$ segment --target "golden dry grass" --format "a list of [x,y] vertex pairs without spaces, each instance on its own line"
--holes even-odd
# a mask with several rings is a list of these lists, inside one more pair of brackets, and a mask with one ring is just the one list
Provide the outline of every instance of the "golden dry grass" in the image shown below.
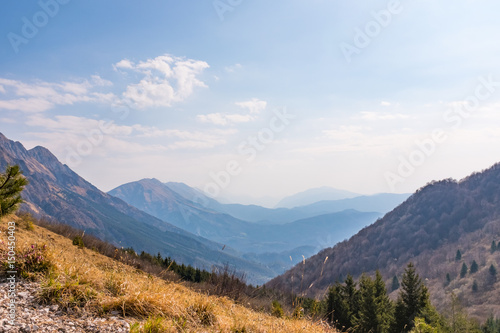
[[[16,217],[9,217],[20,224],[16,231],[17,249],[21,250],[35,244],[46,244],[48,248],[47,256],[54,266],[52,272],[39,276],[42,286],[39,296],[41,302],[55,302],[65,308],[82,309],[102,315],[117,311],[124,317],[140,323],[135,329],[136,333],[146,331],[145,325],[149,332],[285,332],[289,333],[300,332],[336,332],[325,324],[302,319],[279,319],[268,314],[256,312],[242,306],[227,298],[203,295],[188,288],[179,283],[167,282],[90,250],[72,245],[72,241],[35,225],[31,231],[21,227],[22,221]],[[1,222],[2,234],[5,237],[6,218]]]

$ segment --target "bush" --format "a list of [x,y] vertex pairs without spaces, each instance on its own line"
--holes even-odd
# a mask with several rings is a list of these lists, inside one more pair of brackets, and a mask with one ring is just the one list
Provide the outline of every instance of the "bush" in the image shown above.
[[83,238],[79,235],[78,235],[73,238],[73,245],[80,247],[78,248],[83,248],[84,246]]
[[16,264],[18,269],[18,273],[25,278],[34,278],[34,275],[40,274],[46,274],[54,267],[48,256],[47,246],[45,245],[32,244],[31,246],[23,251],[20,251],[17,255],[17,260]]
[[276,301],[276,300],[272,302],[272,315],[279,318],[283,318],[284,317],[284,313],[283,309],[281,305],[278,301]]

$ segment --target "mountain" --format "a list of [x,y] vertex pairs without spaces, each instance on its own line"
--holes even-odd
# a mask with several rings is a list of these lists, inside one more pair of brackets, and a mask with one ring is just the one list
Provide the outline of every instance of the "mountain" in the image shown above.
[[7,165],[19,164],[30,183],[21,194],[26,202],[21,208],[37,216],[48,217],[69,225],[82,229],[104,240],[123,247],[132,247],[136,250],[154,253],[160,252],[165,256],[170,256],[179,262],[209,269],[214,265],[221,265],[226,263],[239,270],[245,270],[251,281],[261,282],[272,277],[274,273],[265,267],[238,257],[236,252],[227,247],[221,252],[223,245],[198,237],[148,214],[111,195],[102,192],[79,176],[67,166],[60,163],[50,151],[42,147],[36,147],[27,151],[21,143],[9,140],[0,133],[0,169],[4,170]]
[[403,194],[381,193],[368,196],[360,196],[353,198],[337,200],[331,200],[321,201],[308,205],[294,208],[293,211],[304,215],[313,215],[331,213],[351,209],[366,212],[379,212],[385,215],[407,199],[411,194]]
[[292,208],[277,208],[271,209],[253,205],[229,204],[221,203],[207,196],[200,191],[185,184],[169,182],[170,183],[164,183],[167,187],[189,200],[199,204],[206,208],[223,213],[228,214],[238,219],[251,222],[255,222],[263,224],[283,224],[306,218],[353,209],[362,212],[378,212],[382,215],[392,210],[410,196],[410,194],[398,194],[384,193],[367,196],[360,196],[348,199],[334,200],[316,202],[309,205]]
[[320,201],[331,200],[337,200],[356,197],[361,195],[355,193],[343,190],[336,189],[329,187],[319,187],[321,188],[316,188],[297,193],[293,195],[284,198],[274,207],[279,208],[292,208],[300,206],[304,206],[310,204]]
[[[312,217],[279,225],[271,224],[261,225],[241,220],[215,209],[227,210],[227,205],[219,204],[212,199],[205,199],[200,196],[191,197],[194,201],[189,200],[171,189],[177,187],[184,195],[195,194],[185,186],[180,185],[164,184],[155,179],[145,179],[122,185],[108,193],[158,218],[169,222],[178,227],[214,241],[223,243],[245,253],[258,253],[291,251],[298,247],[307,246],[319,250],[318,244],[321,239],[329,239],[333,241],[340,241],[350,236],[365,226],[375,221],[382,214],[369,212],[358,212],[354,210]],[[309,252],[302,255],[311,255],[315,252]]]
[[[289,291],[293,288],[300,288],[300,284],[311,287],[303,291],[310,296],[322,296],[328,286],[350,274],[359,277],[362,272],[372,273],[378,268],[389,282],[394,275],[400,277],[405,266],[412,260],[430,289],[433,303],[442,311],[447,311],[451,292],[456,294],[473,317],[484,320],[491,314],[500,316],[500,283],[495,276],[489,273],[491,265],[498,269],[500,262],[500,251],[490,251],[492,241],[500,241],[500,163],[480,173],[476,173],[460,181],[449,179],[433,182],[419,190],[399,206],[372,225],[365,228],[348,240],[323,250],[306,261],[306,266],[299,265],[269,282],[267,286]],[[460,272],[464,264],[470,268],[474,260],[478,265],[478,272],[469,272],[461,277]],[[477,290],[472,289],[476,280]],[[457,251],[462,255],[457,258]]]

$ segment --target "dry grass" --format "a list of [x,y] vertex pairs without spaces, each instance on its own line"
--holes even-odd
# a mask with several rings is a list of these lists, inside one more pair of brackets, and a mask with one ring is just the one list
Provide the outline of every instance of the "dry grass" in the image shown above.
[[[38,296],[41,302],[58,304],[64,308],[79,311],[83,309],[105,316],[113,311],[118,311],[122,316],[138,323],[132,327],[132,332],[308,332],[336,332],[325,324],[308,320],[280,319],[267,314],[254,311],[244,307],[225,297],[208,296],[197,292],[179,283],[168,282],[99,254],[91,250],[74,246],[70,239],[60,236],[38,226],[34,226],[32,231],[19,226],[16,232],[18,251],[30,247],[34,244],[47,245],[47,256],[52,264],[50,271],[38,277],[42,284],[42,289]],[[0,223],[3,238],[6,234],[6,219]],[[23,220],[12,216],[10,219],[22,224]]]

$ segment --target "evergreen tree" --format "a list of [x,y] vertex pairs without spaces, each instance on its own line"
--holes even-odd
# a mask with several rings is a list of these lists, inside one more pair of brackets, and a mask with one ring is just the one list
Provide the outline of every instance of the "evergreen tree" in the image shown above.
[[498,246],[494,240],[493,239],[491,246],[491,253],[494,253],[496,250],[497,252]]
[[471,262],[470,273],[473,274],[477,272],[479,268],[477,263],[474,259],[472,263]]
[[476,280],[473,281],[472,290],[473,292],[477,292],[478,290],[478,285]]
[[489,272],[491,276],[496,277],[497,271],[494,265],[492,263],[489,269]]
[[359,288],[360,295],[360,299],[359,316],[356,327],[356,331],[362,333],[367,333],[371,332],[376,333],[380,332],[378,329],[378,314],[377,303],[375,293],[375,284],[371,278],[363,274],[360,279],[360,290]]
[[400,292],[396,305],[395,310],[394,320],[391,331],[395,333],[408,332],[413,328],[415,318],[422,316],[430,303],[429,298],[429,294],[427,288],[423,283],[416,271],[413,263],[410,263],[405,270],[402,280]]
[[351,324],[350,319],[348,312],[348,307],[344,298],[343,291],[343,287],[338,282],[329,288],[326,299],[327,320],[339,330],[343,330],[351,328]]
[[391,291],[394,291],[400,288],[400,284],[398,279],[396,275],[395,275],[392,280]]
[[448,286],[451,282],[451,277],[449,273],[447,273],[446,276],[446,283]]
[[460,277],[463,278],[465,277],[468,271],[468,268],[466,264],[464,263],[463,263],[460,274]]
[[377,269],[374,283],[375,289],[375,293],[377,308],[377,328],[374,332],[381,333],[387,332],[391,325],[394,319],[393,312],[393,305],[387,294],[387,291],[385,283],[379,271]]
[[462,257],[461,251],[459,250],[458,249],[456,255],[455,259],[456,261],[460,261]]
[[343,288],[343,295],[344,295],[347,307],[347,312],[349,319],[350,327],[353,327],[357,319],[359,311],[360,298],[360,294],[356,288],[356,284],[352,276],[349,273],[345,281],[345,285]]
[[26,185],[28,185],[27,179],[23,176],[19,166],[15,165],[16,166],[7,166],[5,173],[0,173],[0,217],[11,213],[15,212],[23,201],[21,197],[21,193]]

